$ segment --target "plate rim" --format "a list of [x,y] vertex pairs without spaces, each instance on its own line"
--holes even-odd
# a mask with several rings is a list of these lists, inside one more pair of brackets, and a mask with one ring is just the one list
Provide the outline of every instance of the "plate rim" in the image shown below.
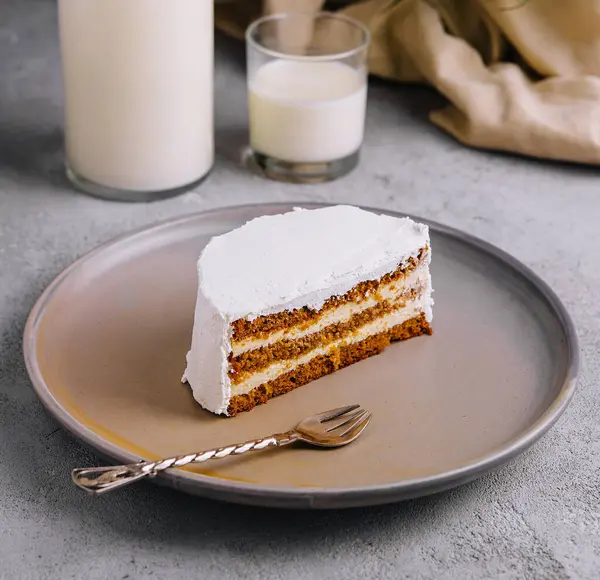
[[[340,508],[366,506],[390,503],[427,495],[459,486],[501,467],[529,448],[548,432],[567,408],[575,392],[580,365],[579,340],[575,326],[567,309],[558,296],[545,281],[521,261],[502,249],[480,238],[456,228],[428,219],[395,210],[351,204],[368,211],[399,217],[406,216],[426,224],[434,231],[464,243],[492,256],[517,273],[543,298],[562,328],[566,338],[567,366],[563,382],[556,396],[540,416],[516,437],[500,447],[458,468],[429,476],[407,479],[392,483],[342,488],[271,486],[231,480],[177,469],[166,472],[153,479],[157,483],[209,498],[268,507],[303,508]],[[44,381],[37,359],[37,331],[46,306],[71,273],[99,254],[126,240],[215,214],[248,210],[258,211],[260,216],[273,211],[279,212],[296,207],[315,209],[340,204],[303,201],[293,201],[222,206],[169,218],[145,225],[111,238],[85,253],[60,272],[48,285],[36,301],[27,318],[22,341],[24,361],[34,391],[49,414],[74,437],[103,458],[126,463],[139,461],[140,457],[104,439],[79,422],[60,404]]]

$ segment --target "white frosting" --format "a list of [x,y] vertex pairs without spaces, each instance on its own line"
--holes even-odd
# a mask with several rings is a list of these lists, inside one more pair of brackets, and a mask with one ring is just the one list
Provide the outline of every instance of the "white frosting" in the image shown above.
[[253,319],[259,316],[307,306],[318,310],[329,297],[344,294],[361,281],[378,279],[418,253],[421,248],[429,244],[428,228],[409,219],[378,215],[350,206],[335,206],[316,210],[297,210],[284,214],[258,218],[233,231],[212,239],[202,253],[198,262],[199,282],[192,340],[184,378],[190,383],[197,402],[212,412],[225,414],[232,394],[228,373],[228,356],[231,351],[231,322],[241,318]]
[[198,266],[201,286],[204,296],[230,321],[242,318],[253,319],[257,317],[304,306],[319,309],[330,296],[344,294],[360,281],[377,278],[396,269],[400,263],[418,254],[419,249],[428,243],[428,228],[409,219],[378,215],[350,206],[334,206],[315,210],[298,210],[284,214],[260,217],[229,233],[213,238],[203,251]]
[[200,286],[198,290],[191,347],[187,355],[187,366],[182,381],[186,381],[190,384],[195,399],[205,408],[217,414],[227,414],[227,409],[231,395],[231,387],[228,375],[228,357],[230,350],[231,327],[226,319],[204,295]]

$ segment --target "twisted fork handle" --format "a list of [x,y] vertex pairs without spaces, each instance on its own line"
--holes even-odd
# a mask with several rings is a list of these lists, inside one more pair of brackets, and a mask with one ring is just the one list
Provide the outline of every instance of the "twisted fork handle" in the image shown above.
[[197,453],[172,457],[155,461],[143,461],[133,464],[116,466],[73,469],[72,474],[73,482],[79,487],[95,495],[99,495],[124,486],[146,477],[153,477],[165,470],[176,467],[181,467],[194,463],[201,463],[208,460],[222,458],[232,455],[240,455],[250,451],[259,451],[271,447],[281,447],[292,443],[300,439],[300,434],[294,430],[283,433],[277,434],[264,438],[252,440],[238,444],[204,451]]

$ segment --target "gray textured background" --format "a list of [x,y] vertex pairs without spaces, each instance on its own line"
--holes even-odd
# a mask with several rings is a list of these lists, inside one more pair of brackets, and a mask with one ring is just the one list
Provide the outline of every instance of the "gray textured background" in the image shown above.
[[[47,0],[0,0],[0,578],[278,578],[295,578],[528,579],[591,579],[600,577],[600,399],[597,385],[600,372],[600,233],[600,180],[596,169],[540,162],[465,149],[428,124],[427,112],[442,101],[426,89],[395,86],[375,81],[371,84],[366,142],[361,167],[349,178],[323,186],[282,185],[252,176],[237,165],[235,151],[244,136],[245,104],[242,52],[238,44],[218,38],[216,83],[219,150],[215,171],[203,186],[174,200],[146,205],[123,205],[100,201],[72,192],[61,176],[61,95],[54,2]],[[499,472],[448,494],[398,505],[345,512],[280,512],[218,504],[143,484],[95,502],[72,487],[67,474],[73,466],[91,464],[94,459],[61,431],[44,413],[29,384],[23,364],[20,340],[27,312],[48,282],[75,258],[118,233],[159,219],[223,205],[299,199],[359,203],[411,212],[461,228],[500,246],[525,262],[550,283],[569,308],[579,330],[584,358],[580,386],[572,405],[555,429],[531,450]]]

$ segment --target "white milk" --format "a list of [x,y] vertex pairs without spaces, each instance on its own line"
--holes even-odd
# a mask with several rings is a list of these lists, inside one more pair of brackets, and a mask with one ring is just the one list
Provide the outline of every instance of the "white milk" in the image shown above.
[[250,143],[254,151],[285,161],[305,163],[334,161],[343,158],[357,151],[362,144],[367,91],[365,73],[339,62],[311,62],[274,60],[258,68],[249,84]]
[[205,175],[213,163],[213,0],[59,0],[59,18],[65,93],[65,134],[68,163],[76,173],[97,184],[118,189],[142,191],[168,190],[190,184]]

